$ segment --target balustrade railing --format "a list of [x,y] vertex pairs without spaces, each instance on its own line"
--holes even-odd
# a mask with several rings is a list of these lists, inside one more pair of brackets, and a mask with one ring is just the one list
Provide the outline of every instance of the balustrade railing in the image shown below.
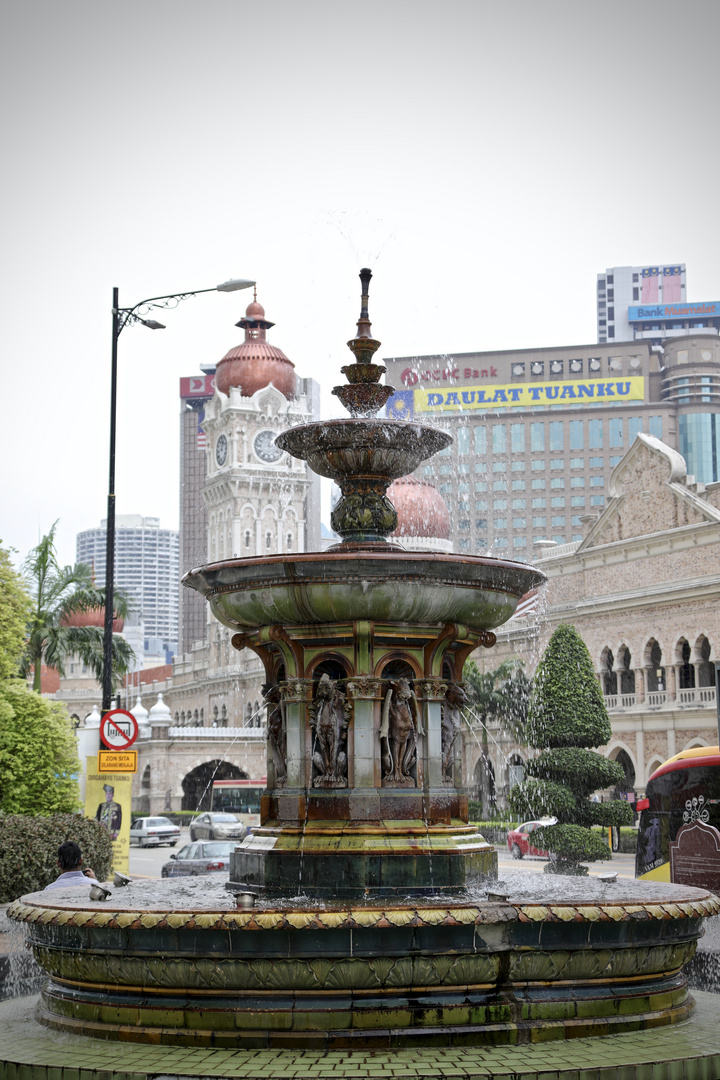
[[636,693],[630,693],[628,694],[621,694],[621,706],[624,708],[628,708],[636,706]]
[[238,738],[256,740],[264,740],[266,736],[266,727],[224,727],[174,726],[169,729],[169,737],[174,738],[217,739],[230,741]]
[[661,706],[666,703],[667,695],[667,691],[649,691],[647,695],[647,704],[650,706]]
[[701,687],[699,688],[692,688],[680,689],[679,694],[679,702],[682,704],[715,704],[716,694],[714,687]]

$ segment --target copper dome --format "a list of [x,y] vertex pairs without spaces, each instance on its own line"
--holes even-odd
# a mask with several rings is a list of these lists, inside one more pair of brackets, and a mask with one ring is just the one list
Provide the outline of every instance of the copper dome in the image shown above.
[[[62,625],[72,627],[96,627],[103,628],[105,617],[105,607],[100,607],[84,611],[75,612],[62,620]],[[124,625],[124,618],[116,616],[113,621],[113,632],[118,633],[122,632]]]
[[248,397],[271,383],[289,399],[295,397],[296,385],[294,366],[281,349],[267,342],[266,331],[275,324],[265,319],[265,310],[256,297],[247,307],[245,317],[235,324],[245,329],[245,342],[229,350],[218,365],[215,378],[216,388],[228,396],[231,387],[239,388],[243,396]]
[[388,497],[395,507],[398,517],[398,527],[392,535],[399,538],[406,537],[418,537],[447,540],[450,538],[450,516],[448,508],[441,495],[433,485],[410,476],[406,476],[395,481],[387,491]]

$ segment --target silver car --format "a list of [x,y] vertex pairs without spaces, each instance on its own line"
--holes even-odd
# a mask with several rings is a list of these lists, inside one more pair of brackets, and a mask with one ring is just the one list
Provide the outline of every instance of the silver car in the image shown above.
[[247,834],[247,827],[235,814],[227,812],[208,812],[195,817],[191,822],[189,828],[190,841],[203,839],[216,840],[236,839],[241,841]]
[[136,820],[131,826],[129,835],[131,846],[135,841],[140,847],[166,845],[175,846],[180,838],[180,829],[176,826],[166,817],[144,817]]
[[161,877],[192,876],[215,872],[228,872],[230,855],[235,845],[231,841],[220,842],[192,843],[181,848],[179,852],[170,856],[171,861],[164,864],[161,870]]

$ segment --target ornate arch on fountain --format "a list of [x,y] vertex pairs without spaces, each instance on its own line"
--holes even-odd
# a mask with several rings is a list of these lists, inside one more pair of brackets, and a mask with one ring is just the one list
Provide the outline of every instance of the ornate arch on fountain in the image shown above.
[[[314,682],[318,681],[322,674],[328,674],[331,679],[351,678],[353,674],[349,660],[337,650],[328,650],[309,663],[306,670],[306,677]],[[344,674],[333,674],[338,668],[343,670]]]
[[384,670],[391,665],[396,664],[403,664],[411,670],[413,674],[404,676],[413,679],[422,679],[424,674],[421,666],[412,656],[408,656],[407,653],[400,649],[394,649],[383,654],[381,658],[376,662],[374,670],[374,675],[379,678],[389,677],[393,678],[402,677],[398,675],[384,676]]

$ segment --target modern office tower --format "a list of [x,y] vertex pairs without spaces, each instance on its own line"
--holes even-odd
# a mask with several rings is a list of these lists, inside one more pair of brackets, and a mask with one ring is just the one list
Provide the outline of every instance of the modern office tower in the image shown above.
[[[597,329],[599,342],[643,340],[646,336],[655,336],[654,326],[663,321],[659,316],[647,319],[637,316],[638,308],[684,307],[686,298],[686,269],[684,264],[612,267],[597,275]],[[661,337],[669,335],[663,333],[655,335]],[[680,331],[686,334],[688,327]]]
[[[165,654],[167,661],[177,650],[178,610],[178,556],[179,536],[176,530],[161,529],[159,518],[136,515],[116,515],[114,582],[116,586],[126,590],[145,628],[144,652],[149,655]],[[76,560],[91,565],[94,569],[97,582],[104,582],[106,561],[106,533],[107,521],[103,520],[100,527],[83,531],[76,538]]]
[[454,550],[481,554],[491,549],[518,558],[529,558],[536,542],[569,543],[583,538],[583,517],[599,515],[608,495],[612,471],[640,431],[658,438],[685,456],[689,473],[704,485],[720,480],[720,339],[711,329],[657,345],[641,341],[511,351],[384,359],[387,382],[397,388],[387,407],[387,416],[439,424],[453,435],[453,445],[420,467],[415,475],[436,485],[450,507]]

